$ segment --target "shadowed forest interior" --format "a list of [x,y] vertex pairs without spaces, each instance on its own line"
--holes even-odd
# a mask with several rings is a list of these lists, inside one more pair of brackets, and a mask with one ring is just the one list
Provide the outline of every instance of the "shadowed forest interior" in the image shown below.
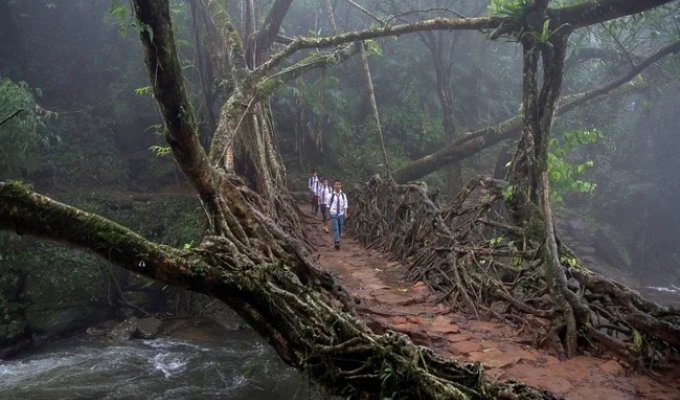
[[[69,387],[79,387],[85,397],[125,398],[287,398],[426,399],[561,398],[673,398],[680,395],[678,360],[680,345],[680,182],[675,175],[680,168],[680,2],[676,0],[424,0],[420,1],[300,0],[70,0],[0,0],[0,397],[38,398],[48,390],[69,399]],[[320,216],[310,211],[310,173],[341,182],[349,203],[341,248],[336,250]],[[578,389],[596,383],[593,377],[521,375],[518,365],[547,366],[597,369],[602,392]],[[503,348],[521,342],[525,359],[481,356]],[[116,385],[126,375],[112,365],[129,365],[133,385]],[[95,386],[86,370],[104,367]]]

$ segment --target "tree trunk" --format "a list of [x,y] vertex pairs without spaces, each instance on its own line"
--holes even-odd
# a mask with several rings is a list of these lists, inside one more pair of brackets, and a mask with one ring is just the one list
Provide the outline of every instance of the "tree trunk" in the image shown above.
[[386,175],[391,180],[391,173],[383,136],[382,125],[380,121],[380,116],[375,97],[375,92],[367,57],[364,43],[360,43],[361,49],[362,64],[367,83],[368,92],[371,108],[376,124],[376,129],[378,134],[385,167]]
[[[400,169],[394,172],[393,177],[398,182],[406,182],[419,179],[443,167],[464,159],[500,142],[508,139],[519,138],[522,127],[522,116],[515,116],[490,127],[463,134],[460,138],[445,146],[441,150],[413,161]],[[605,95],[627,84],[625,90],[636,90],[636,85],[629,83],[648,67],[660,59],[670,54],[674,54],[680,51],[680,42],[676,41],[654,53],[629,71],[623,76],[610,83],[589,91],[569,96],[563,99],[562,104],[555,110],[555,115],[560,115],[584,104],[588,104],[592,101],[600,101],[606,99]]]
[[[495,383],[484,379],[480,365],[465,365],[439,357],[430,350],[416,346],[402,334],[375,335],[351,314],[352,301],[345,291],[307,258],[304,246],[292,235],[299,230],[279,227],[282,218],[277,202],[286,203],[292,216],[295,207],[285,193],[285,172],[274,146],[273,131],[266,108],[262,104],[248,67],[241,38],[230,25],[226,27],[233,92],[221,112],[209,156],[200,146],[194,117],[178,60],[167,0],[132,0],[145,52],[147,70],[167,128],[166,138],[178,163],[198,194],[208,217],[210,230],[195,250],[180,250],[153,243],[127,229],[101,217],[55,202],[16,183],[0,183],[0,229],[39,236],[88,249],[124,268],[166,283],[206,293],[227,303],[270,342],[284,361],[305,371],[310,377],[326,386],[331,393],[354,398],[378,399],[385,393],[398,393],[408,398],[427,399],[552,399],[551,395],[514,383]],[[624,322],[638,330],[651,333],[677,347],[679,329],[672,323],[650,315],[656,308],[611,283],[578,270],[573,272],[581,283],[597,294],[604,292],[630,306]],[[351,40],[410,32],[419,29],[499,28],[502,21],[490,18],[461,20],[436,19],[406,27],[398,26],[338,36],[325,41],[300,39],[256,70],[260,75],[300,48],[346,43]],[[545,144],[561,79],[561,64],[554,71],[544,70],[547,79],[539,99],[528,90],[527,99],[538,100],[543,120],[525,111],[526,135],[524,158],[537,157],[531,152]],[[528,165],[526,192],[543,194],[529,196],[542,201],[546,234],[552,238],[545,163]],[[241,167],[237,156],[236,167],[249,169],[248,180],[258,193],[225,168],[225,156],[234,143],[244,153]],[[542,57],[553,62],[563,62],[564,43],[555,39],[552,44],[561,46],[551,53],[545,50]],[[573,7],[588,14],[578,16],[597,21],[607,10],[591,9],[589,5]],[[272,42],[276,28],[261,29],[263,43]],[[275,0],[271,10],[286,10],[290,0]],[[270,12],[272,27],[280,23],[281,12]],[[546,246],[554,259],[556,240]],[[643,4],[662,4],[663,0],[645,0]],[[620,4],[610,0],[601,0],[605,5]],[[263,47],[258,46],[251,52],[258,55]],[[432,246],[420,246],[438,253]],[[525,45],[525,54],[534,50]]]
[[222,187],[234,204],[248,214],[240,217],[242,229],[248,233],[252,246],[245,247],[222,236],[207,236],[197,248],[190,251],[174,249],[150,242],[129,230],[101,217],[67,206],[35,193],[16,183],[0,183],[0,228],[64,242],[91,250],[124,268],[167,284],[201,292],[224,301],[270,342],[284,361],[304,371],[334,394],[349,398],[380,399],[382,393],[399,393],[409,398],[430,399],[495,399],[500,398],[555,399],[550,395],[516,383],[497,383],[486,380],[478,364],[463,364],[443,358],[426,348],[414,345],[405,335],[391,332],[381,336],[374,334],[354,316],[337,308],[351,309],[352,300],[328,273],[322,272],[305,258],[303,248],[262,213],[247,208],[248,199],[258,196],[236,182],[224,181]]
[[[451,87],[451,72],[452,66],[451,59],[457,37],[454,37],[449,44],[449,50],[448,57],[444,55],[444,32],[439,32],[435,33],[431,32],[423,32],[421,37],[432,56],[436,80],[436,86],[441,108],[444,136],[448,142],[453,142],[456,138],[456,125],[455,120],[454,97]],[[461,161],[454,161],[448,167],[446,172],[447,178],[447,193],[452,199],[463,186],[462,167]]]

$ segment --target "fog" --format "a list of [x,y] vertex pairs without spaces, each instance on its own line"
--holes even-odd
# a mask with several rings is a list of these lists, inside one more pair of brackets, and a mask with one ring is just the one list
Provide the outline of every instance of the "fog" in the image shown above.
[[[0,72],[3,84],[1,118],[24,106],[10,84],[19,85],[35,107],[0,128],[4,160],[1,179],[24,179],[40,190],[63,190],[68,187],[154,191],[183,186],[183,179],[169,158],[155,157],[149,147],[163,144],[159,115],[148,91],[141,50],[129,14],[122,14],[107,1],[0,1]],[[680,115],[677,111],[680,65],[675,51],[651,65],[622,89],[559,117],[552,131],[558,141],[566,131],[598,130],[598,140],[573,147],[563,160],[574,165],[592,161],[592,166],[569,179],[592,183],[584,193],[556,182],[559,189],[558,213],[565,236],[595,268],[648,294],[663,290],[663,301],[677,302],[680,283],[680,213],[675,209],[680,197],[680,185],[674,173],[680,169]],[[521,52],[515,42],[489,40],[478,32],[432,31],[374,41],[370,63],[389,156],[394,169],[440,149],[443,144],[516,115],[521,106]],[[343,169],[343,174],[358,182],[383,171],[360,58],[355,56],[339,66],[310,73],[278,91],[272,100],[279,143],[292,178],[313,166],[326,170]],[[573,35],[562,92],[566,96],[600,86],[619,78],[659,48],[672,42],[678,33],[675,5],[650,13],[647,20],[613,22]],[[345,2],[336,2],[335,18],[338,31],[345,32],[380,23],[396,24],[436,16],[479,15],[487,10],[483,2],[424,2],[379,2],[365,13]],[[514,142],[506,141],[424,176],[431,188],[452,196],[464,181],[478,174],[500,175]],[[200,68],[190,8],[178,2],[176,30],[182,41],[180,50],[205,132],[212,125],[210,108],[200,96]],[[323,7],[306,1],[295,4],[284,26],[285,36],[334,34]]]
[[[128,13],[124,15],[107,1],[4,1],[0,2],[0,72],[3,84],[2,117],[23,106],[9,84],[21,85],[28,101],[37,107],[0,127],[3,158],[1,179],[24,179],[40,190],[64,190],[65,186],[114,190],[162,190],[183,185],[181,174],[167,157],[154,157],[149,147],[163,144],[159,118],[148,90],[141,49]],[[646,293],[654,292],[649,287],[666,287],[664,301],[677,302],[680,279],[680,212],[676,211],[680,190],[675,174],[679,169],[680,115],[677,111],[680,65],[675,51],[644,70],[622,89],[559,117],[552,130],[558,141],[566,131],[598,130],[598,141],[575,146],[563,160],[574,165],[592,161],[592,167],[570,178],[594,184],[584,193],[556,183],[561,190],[558,211],[561,229],[594,267]],[[521,53],[517,44],[506,40],[492,41],[475,31],[433,31],[377,40],[370,57],[375,93],[390,160],[394,169],[433,152],[457,138],[516,115],[521,106]],[[360,58],[354,57],[338,66],[310,73],[279,90],[272,99],[278,138],[291,178],[313,166],[325,170],[343,169],[343,174],[358,182],[383,171]],[[635,65],[678,36],[674,5],[655,11],[641,21],[619,20],[575,34],[571,41],[563,87],[564,95],[582,92],[618,79]],[[378,2],[366,13],[345,2],[336,2],[335,19],[340,33],[382,23],[395,24],[437,16],[478,15],[486,11],[484,2],[441,2]],[[477,174],[503,175],[502,160],[507,160],[514,146],[511,140],[424,175],[431,188],[451,196],[464,181]],[[182,40],[180,49],[203,128],[209,132],[216,105],[207,105],[200,94],[200,64],[189,6],[177,2],[176,33]],[[297,2],[283,26],[284,36],[334,34],[323,7],[309,2]]]
[[[330,179],[342,179],[352,203],[375,175],[429,189],[421,199],[444,210],[482,176],[492,178],[503,191],[481,191],[470,198],[501,220],[512,213],[483,200],[492,195],[510,208],[524,161],[529,183],[548,175],[550,191],[544,199],[536,186],[526,192],[525,205],[549,204],[538,213],[554,212],[555,235],[549,219],[534,248],[507,250],[520,255],[499,260],[498,286],[513,287],[555,237],[561,252],[554,261],[564,277],[563,287],[583,298],[586,305],[608,296],[593,292],[567,272],[577,258],[587,268],[635,290],[659,305],[680,307],[680,183],[676,175],[680,168],[680,2],[676,0],[633,16],[580,25],[578,20],[529,32],[512,25],[530,17],[528,2],[511,0],[284,1],[169,1],[180,71],[186,83],[165,100],[160,89],[177,89],[163,78],[173,65],[160,63],[146,70],[165,50],[148,45],[159,33],[133,16],[134,2],[107,0],[0,0],[0,194],[16,180],[30,189],[110,218],[182,257],[211,250],[202,247],[211,235],[245,240],[232,250],[256,266],[302,258],[292,246],[268,243],[313,232],[297,207],[308,206],[307,178],[311,169]],[[204,348],[192,341],[226,337],[224,329],[248,343],[255,333],[244,329],[258,319],[242,321],[216,301],[172,287],[171,277],[147,274],[150,262],[135,258],[133,267],[163,284],[114,268],[116,246],[101,258],[26,237],[55,228],[47,222],[27,230],[16,220],[1,220],[10,207],[0,209],[0,358],[25,350],[30,344],[94,326],[112,328],[112,321],[152,315],[202,322],[196,326],[175,324],[181,346]],[[678,351],[670,337],[678,325],[636,324],[612,317],[606,300],[588,311],[598,318],[594,329],[584,317],[588,331],[568,325],[550,329],[565,356],[603,330],[639,363],[655,363]],[[235,374],[227,380],[247,386],[244,396],[260,391],[258,379],[272,387],[280,384],[267,372],[279,369],[272,350],[258,343],[248,364],[235,357]],[[536,315],[548,321],[561,311],[547,271],[537,286],[513,296],[528,295],[513,317],[538,303]],[[559,80],[561,92],[547,126],[540,125],[553,93],[540,91],[535,103],[530,88],[535,71],[542,90]],[[206,170],[195,166],[207,159],[230,183],[216,184],[215,204],[208,202]],[[517,212],[512,228],[528,242],[534,220]],[[296,397],[302,380],[295,372],[284,370],[284,388]],[[479,228],[480,243],[491,251],[504,239]],[[534,138],[548,151],[545,159],[528,157]],[[469,27],[490,14],[504,23]],[[214,378],[216,398],[223,397],[225,377]],[[559,42],[569,32],[562,72]],[[243,187],[223,196],[223,188],[242,179]],[[182,128],[195,126],[198,139],[182,137]],[[472,17],[455,26],[444,25],[444,18]],[[262,366],[263,379],[239,369]],[[555,10],[582,2],[548,1]],[[196,281],[178,284],[211,294]],[[487,301],[487,288],[479,288],[477,302]],[[268,231],[265,224],[267,215],[279,226]],[[217,324],[203,324],[205,315],[216,316]],[[270,342],[294,343],[266,333]],[[251,214],[241,203],[263,208]],[[371,39],[352,42],[336,35]],[[543,296],[556,301],[541,309]],[[231,29],[240,33],[244,44],[231,35]],[[581,342],[568,336],[578,330]],[[414,23],[428,20],[427,30]],[[481,216],[469,225],[486,223]],[[192,151],[198,142],[205,152]],[[532,132],[537,126],[549,135]],[[151,373],[153,387],[160,381]]]

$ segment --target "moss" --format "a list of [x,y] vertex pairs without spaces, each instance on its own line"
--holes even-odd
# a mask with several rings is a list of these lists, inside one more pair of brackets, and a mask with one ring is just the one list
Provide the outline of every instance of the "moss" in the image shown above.
[[284,83],[281,79],[267,79],[257,85],[257,92],[259,97],[264,97],[269,95],[274,92],[277,88],[281,87]]
[[230,32],[229,37],[231,46],[234,52],[238,54],[242,54],[243,52],[243,46],[241,40],[240,34],[236,31],[230,28]]
[[[30,325],[44,329],[67,329],[74,324],[82,324],[84,318],[104,318],[112,308],[110,297],[115,297],[117,290],[110,282],[112,274],[124,284],[129,280],[127,272],[113,268],[98,256],[52,243],[0,231],[0,321],[3,328],[0,334],[0,342],[8,343],[10,333],[14,339],[19,339],[25,333],[26,321],[32,321]],[[198,203],[194,197],[175,195],[108,193],[88,194],[62,196],[60,200],[86,210],[95,212],[124,224],[148,238],[175,247],[197,241],[202,230],[203,216]],[[11,193],[24,198],[26,194],[26,186],[18,182],[2,186],[3,194]],[[110,230],[109,225],[95,226],[98,235],[106,236]],[[18,312],[10,312],[7,305],[9,301],[19,302]],[[134,279],[133,285],[144,288],[148,278]]]

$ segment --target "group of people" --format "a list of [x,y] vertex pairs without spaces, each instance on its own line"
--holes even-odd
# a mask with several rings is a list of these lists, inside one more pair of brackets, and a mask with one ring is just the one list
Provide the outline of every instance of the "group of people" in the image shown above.
[[333,186],[329,186],[328,179],[324,177],[318,177],[317,172],[314,170],[308,180],[308,187],[311,194],[311,205],[314,216],[318,215],[320,210],[323,223],[323,228],[325,232],[329,233],[328,224],[330,224],[335,249],[339,251],[343,227],[345,220],[348,216],[348,203],[346,194],[342,190],[342,182],[337,179],[333,181]]

